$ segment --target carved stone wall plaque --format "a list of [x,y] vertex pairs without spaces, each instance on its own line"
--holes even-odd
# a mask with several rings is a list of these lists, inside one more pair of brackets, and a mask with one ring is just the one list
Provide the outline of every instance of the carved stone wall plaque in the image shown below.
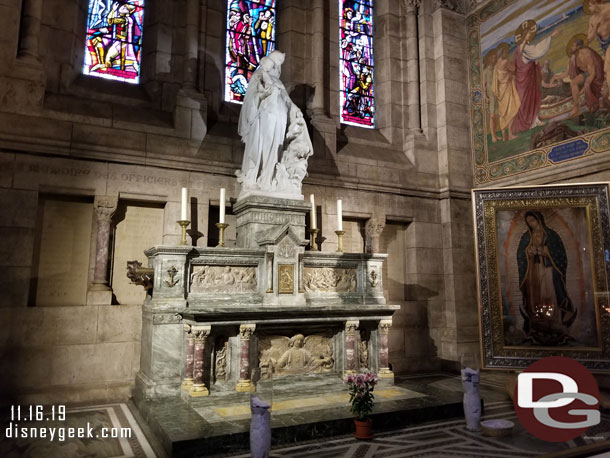
[[357,291],[357,269],[321,267],[304,267],[304,287],[307,292],[328,292],[345,293]]
[[279,294],[294,294],[294,264],[279,264],[278,267],[279,289]]
[[332,338],[315,334],[306,337],[302,334],[296,334],[291,337],[274,335],[268,336],[259,336],[259,366],[261,370],[261,376],[279,376],[295,374],[303,374],[332,372],[334,364]]
[[191,293],[227,293],[254,292],[257,288],[257,268],[253,266],[220,266],[203,265],[199,266],[194,266],[191,276]]

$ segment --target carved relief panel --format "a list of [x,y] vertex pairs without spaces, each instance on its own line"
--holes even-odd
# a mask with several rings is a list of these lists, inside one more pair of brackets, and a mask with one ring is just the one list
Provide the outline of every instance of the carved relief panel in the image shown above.
[[333,372],[334,363],[332,338],[317,334],[313,334],[306,337],[302,334],[296,334],[290,337],[275,335],[259,335],[259,366],[261,370],[261,377],[279,376],[295,374],[303,374]]
[[253,266],[222,266],[198,265],[193,267],[191,278],[191,293],[229,293],[252,292],[256,291],[257,287],[257,268]]
[[357,291],[357,269],[351,268],[317,267],[304,267],[304,287],[307,292],[321,292],[348,293]]

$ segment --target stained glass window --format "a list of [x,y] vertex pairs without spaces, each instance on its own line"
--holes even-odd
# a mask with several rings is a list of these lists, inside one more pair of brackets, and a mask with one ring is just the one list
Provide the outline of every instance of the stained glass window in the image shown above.
[[144,6],[144,0],[89,0],[85,58],[83,73],[90,75],[137,84],[140,77],[141,47]]
[[258,66],[261,59],[275,49],[275,0],[228,0],[227,19],[225,73],[225,101],[242,103],[246,91],[249,79]]
[[340,28],[340,99],[341,123],[374,128],[375,103],[374,92],[373,23],[373,0],[339,0]]

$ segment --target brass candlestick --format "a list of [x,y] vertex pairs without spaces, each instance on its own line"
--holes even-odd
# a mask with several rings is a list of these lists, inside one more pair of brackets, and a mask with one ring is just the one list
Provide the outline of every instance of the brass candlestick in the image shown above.
[[224,234],[225,230],[229,225],[230,224],[222,223],[216,223],[216,226],[219,230],[219,242],[217,246],[218,247],[224,247],[225,245],[224,238]]
[[186,230],[189,225],[190,225],[190,221],[188,220],[179,220],[178,223],[181,226],[182,230],[181,240],[180,244],[183,245],[187,245],[186,238]]
[[343,252],[343,236],[345,233],[345,231],[341,231],[343,230],[339,231],[335,231],[336,234],[338,238],[338,245],[337,252]]
[[311,247],[311,251],[318,251],[317,245],[316,245],[315,241],[317,237],[317,233],[319,232],[319,229],[315,229],[315,228],[309,230],[311,237],[310,236]]

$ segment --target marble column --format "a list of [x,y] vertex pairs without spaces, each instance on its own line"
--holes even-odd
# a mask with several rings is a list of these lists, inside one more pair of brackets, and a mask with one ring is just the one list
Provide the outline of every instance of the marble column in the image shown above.
[[380,320],[378,330],[379,363],[379,372],[378,374],[380,378],[392,378],[395,376],[389,367],[389,351],[388,342],[389,330],[392,324],[392,320]]
[[250,392],[252,387],[252,383],[250,379],[250,341],[256,327],[255,323],[254,324],[241,325],[239,330],[240,336],[240,377],[236,387],[236,391],[241,392]]
[[345,363],[344,378],[351,374],[356,374],[358,367],[358,360],[356,357],[356,337],[359,325],[359,321],[347,321],[345,325]]
[[365,225],[365,235],[366,253],[379,253],[380,237],[382,233],[386,223],[384,218],[371,217],[373,218],[368,219]]
[[18,55],[21,57],[37,62],[39,61],[39,46],[40,34],[43,0],[24,0],[23,5],[21,23],[21,30]]
[[420,80],[419,75],[420,69],[419,65],[417,16],[419,8],[421,4],[421,0],[403,0],[406,12],[406,28],[407,86],[408,122],[408,129],[410,134],[418,134],[422,132],[421,126],[420,105]]
[[112,291],[108,284],[109,244],[111,220],[116,210],[118,201],[117,197],[105,196],[96,196],[94,203],[97,230],[96,235],[95,265],[93,283],[88,287],[87,300],[87,304],[92,305],[102,305],[111,303]]
[[211,326],[192,326],[191,331],[194,336],[194,349],[193,354],[194,358],[193,365],[193,385],[190,391],[191,397],[209,396],[209,392],[204,383],[204,358],[205,342],[211,331]]
[[192,331],[192,326],[188,324],[184,324],[185,346],[185,368],[184,377],[182,385],[183,389],[190,390],[193,385],[194,381],[193,377],[194,361],[194,357],[195,337]]
[[187,0],[185,12],[186,12],[186,30],[185,39],[184,62],[184,89],[195,89],[196,83],[199,42],[200,1],[201,0]]

